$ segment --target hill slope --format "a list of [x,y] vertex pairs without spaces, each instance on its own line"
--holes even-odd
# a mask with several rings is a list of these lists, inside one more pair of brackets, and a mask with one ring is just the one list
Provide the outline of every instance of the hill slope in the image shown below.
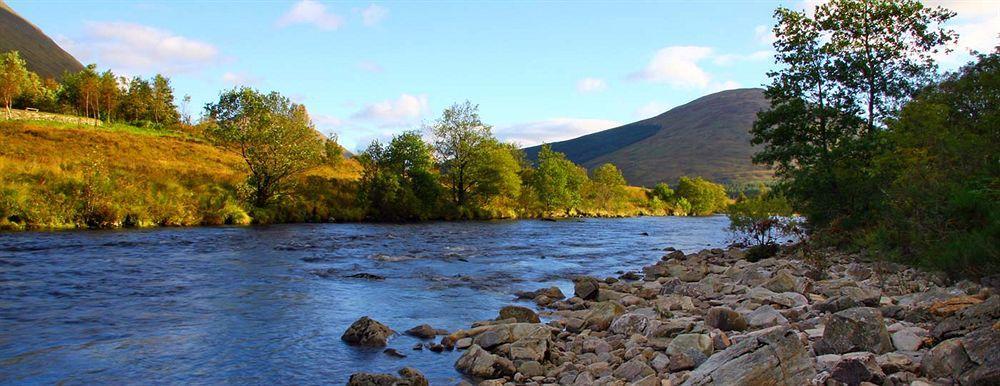
[[[755,150],[750,144],[750,131],[757,112],[767,107],[768,103],[761,89],[751,88],[724,91],[705,96],[651,118],[573,139],[550,144],[554,150],[565,153],[569,159],[588,168],[592,168],[607,162],[613,163],[621,169],[629,184],[648,186],[664,181],[671,182],[682,176],[699,176],[722,182],[745,182],[769,178],[772,174],[766,168],[752,164],[751,159]],[[540,146],[525,149],[530,159],[536,159]]]
[[72,56],[60,47],[37,27],[16,13],[6,4],[0,0],[0,52],[15,50],[19,51],[22,57],[27,63],[29,69],[37,73],[43,78],[58,78],[65,71],[79,71],[84,67]]

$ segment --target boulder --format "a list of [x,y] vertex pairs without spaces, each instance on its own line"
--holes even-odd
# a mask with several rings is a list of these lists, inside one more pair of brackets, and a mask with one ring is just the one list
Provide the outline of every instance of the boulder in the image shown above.
[[693,371],[682,385],[780,385],[795,386],[809,384],[816,373],[812,358],[795,331],[783,326],[779,326],[755,332],[727,349],[713,355]]
[[559,287],[553,286],[552,287],[544,288],[533,291],[520,291],[515,294],[517,298],[522,299],[536,299],[540,296],[545,296],[548,298],[556,300],[560,300],[565,298],[565,296]]
[[922,359],[922,366],[926,374],[931,377],[938,378],[957,378],[966,370],[971,367],[972,364],[963,346],[962,338],[953,338],[944,341],[932,348]]
[[365,346],[385,346],[389,337],[396,333],[385,325],[366,316],[356,321],[346,330],[341,339],[349,344]]
[[877,309],[868,307],[857,307],[831,314],[824,329],[823,337],[813,346],[817,354],[841,354],[850,352],[865,351],[880,354],[893,350],[891,339],[883,320],[881,313]]
[[552,334],[548,328],[537,328],[530,330],[526,329],[523,333],[513,330],[511,334],[515,339],[510,345],[507,357],[514,361],[531,360],[540,362],[545,359],[548,353]]
[[517,372],[518,372],[525,376],[530,377],[541,376],[545,375],[545,368],[539,362],[535,361],[525,361],[520,364],[517,368]]
[[388,374],[355,373],[349,379],[348,386],[428,386],[429,382],[423,374],[414,368],[408,367],[404,367],[398,371],[399,377]]
[[984,385],[989,384],[1000,384],[1000,322],[991,327],[985,327],[968,334],[963,339],[963,345],[972,367],[962,375],[959,379],[962,384]]
[[437,330],[431,326],[427,324],[422,324],[405,331],[406,334],[412,336],[423,339],[431,339],[435,338],[437,334]]
[[618,367],[612,374],[617,378],[632,382],[636,381],[650,375],[655,374],[655,371],[644,362],[640,357],[636,357]]
[[500,356],[492,354],[478,346],[474,344],[459,358],[455,364],[455,368],[460,372],[467,375],[480,378],[494,378],[506,376],[512,376],[516,371],[514,364],[509,360]]
[[780,325],[787,325],[789,322],[782,314],[769,305],[758,307],[758,308],[748,314],[746,318],[749,326],[756,328],[765,328]]
[[666,350],[667,354],[672,356],[676,354],[683,353],[689,351],[695,351],[703,353],[706,357],[712,355],[714,348],[714,344],[712,338],[707,334],[680,334],[671,341]]
[[933,303],[928,309],[933,314],[942,317],[950,316],[968,307],[982,303],[982,299],[972,296],[960,296]]
[[540,320],[537,314],[532,310],[526,307],[511,305],[502,308],[499,312],[499,316],[497,320],[514,319],[519,323],[540,323]]
[[616,317],[626,312],[625,309],[619,303],[612,301],[598,302],[591,308],[584,320],[584,327],[596,331],[604,331],[608,329]]
[[583,276],[585,277],[579,277],[574,280],[574,290],[575,296],[585,300],[595,300],[599,295],[600,288],[598,280],[596,278]]
[[923,345],[923,338],[910,329],[903,329],[892,334],[891,339],[894,347],[899,351],[916,351]]
[[609,331],[615,334],[621,334],[627,336],[634,334],[640,334],[644,332],[648,326],[650,319],[645,315],[634,313],[628,313],[618,316],[610,325]]
[[942,340],[953,337],[961,336],[973,331],[986,327],[990,327],[998,320],[1000,320],[1000,295],[995,295],[990,297],[983,302],[975,305],[969,306],[958,311],[953,315],[943,320],[933,328],[932,335],[937,339]]
[[790,273],[790,271],[782,269],[775,274],[763,284],[763,287],[777,293],[795,291],[797,286],[797,278]]
[[710,326],[724,331],[743,330],[747,328],[748,324],[745,318],[737,312],[725,307],[712,307],[705,316],[705,323]]
[[836,380],[851,385],[858,385],[864,382],[868,382],[879,384],[883,382],[885,375],[879,366],[874,355],[870,353],[852,353],[843,357],[843,359],[834,366],[831,372],[831,377]]

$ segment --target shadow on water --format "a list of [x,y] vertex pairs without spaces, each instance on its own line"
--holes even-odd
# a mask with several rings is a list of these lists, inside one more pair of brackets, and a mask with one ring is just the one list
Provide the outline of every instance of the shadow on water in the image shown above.
[[403,366],[417,367],[435,384],[456,382],[460,377],[451,366],[460,354],[410,350],[419,340],[403,335],[390,339],[390,345],[408,357],[395,359],[378,350],[346,346],[339,338],[349,324],[366,314],[399,331],[424,323],[450,330],[467,327],[472,321],[493,318],[500,307],[513,301],[513,292],[555,285],[572,294],[571,277],[580,273],[603,277],[635,269],[658,259],[667,245],[689,251],[725,244],[727,219],[718,216],[703,218],[656,217],[555,222],[513,221],[409,224],[303,224],[242,228],[238,227],[0,234],[0,383],[215,383],[342,384],[355,371],[392,372]]

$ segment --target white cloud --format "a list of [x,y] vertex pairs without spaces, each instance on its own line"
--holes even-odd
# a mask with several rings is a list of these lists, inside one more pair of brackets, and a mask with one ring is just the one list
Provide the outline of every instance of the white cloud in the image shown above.
[[178,35],[169,31],[135,23],[121,22],[86,22],[82,37],[76,41],[63,37],[57,37],[61,46],[84,62],[96,62],[117,72],[143,74],[158,72],[169,74],[201,70],[219,61],[219,51],[213,44]]
[[570,118],[554,118],[546,120],[521,123],[495,128],[495,134],[502,140],[514,142],[521,146],[529,146],[560,141],[569,139],[623,125],[618,121],[600,119]]
[[401,94],[399,98],[381,101],[376,103],[369,104],[351,116],[352,119],[362,120],[371,122],[383,127],[402,125],[411,125],[428,111],[428,107],[427,96],[423,94],[419,95]]
[[300,0],[291,7],[277,22],[277,27],[285,27],[296,24],[311,24],[318,28],[325,30],[334,30],[338,29],[343,25],[344,21],[342,17],[332,12],[328,11],[325,5],[315,0]]
[[384,72],[384,68],[376,62],[372,61],[365,60],[365,61],[358,62],[357,67],[363,71],[373,73],[380,73]]
[[634,111],[633,115],[637,118],[643,119],[653,117],[661,114],[667,111],[672,106],[668,104],[657,101],[652,101],[641,106]]
[[259,84],[262,78],[255,76],[251,75],[245,72],[225,72],[222,76],[222,81],[228,84],[236,86],[251,86]]
[[761,44],[771,46],[777,38],[774,34],[770,26],[764,25],[757,25],[754,31],[755,39]]
[[652,59],[643,70],[633,73],[629,78],[659,83],[665,83],[676,87],[687,88],[704,88],[708,86],[711,80],[711,76],[699,66],[699,63],[712,55],[713,49],[709,47],[691,46],[672,46],[663,48],[656,52]]
[[365,26],[374,26],[380,23],[388,14],[388,9],[384,7],[374,4],[372,4],[367,7],[361,10],[362,21]]
[[577,84],[577,88],[578,92],[583,93],[590,93],[603,91],[607,88],[607,84],[605,80],[598,78],[587,77],[580,80]]

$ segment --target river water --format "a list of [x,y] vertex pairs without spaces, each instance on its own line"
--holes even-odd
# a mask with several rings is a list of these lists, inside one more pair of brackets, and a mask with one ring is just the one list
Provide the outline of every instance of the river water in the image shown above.
[[[572,296],[571,276],[582,274],[604,277],[637,270],[661,257],[668,245],[689,252],[726,244],[725,216],[699,218],[661,217],[543,221],[456,222],[412,224],[300,224],[258,227],[161,228],[141,230],[28,233],[0,233],[0,384],[139,384],[342,384],[356,371],[393,373],[404,365],[418,368],[435,384],[454,384],[462,378],[452,367],[460,352],[411,351],[417,339],[400,334],[388,343],[409,357],[393,358],[378,349],[353,348],[340,341],[340,336],[355,319],[368,315],[400,332],[422,323],[449,330],[467,328],[473,321],[495,318],[500,307],[514,303],[513,292],[556,285]],[[383,281],[347,277],[362,272],[386,277]]]

